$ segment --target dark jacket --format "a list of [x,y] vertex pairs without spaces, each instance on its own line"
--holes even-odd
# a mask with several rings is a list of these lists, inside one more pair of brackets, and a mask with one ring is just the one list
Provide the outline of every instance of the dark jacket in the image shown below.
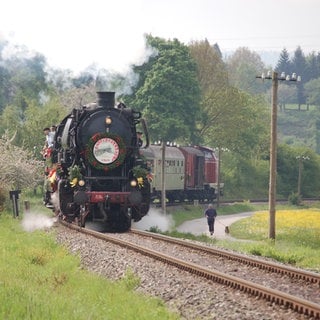
[[217,213],[215,209],[214,208],[210,208],[205,211],[205,216],[209,219],[214,219],[217,215]]

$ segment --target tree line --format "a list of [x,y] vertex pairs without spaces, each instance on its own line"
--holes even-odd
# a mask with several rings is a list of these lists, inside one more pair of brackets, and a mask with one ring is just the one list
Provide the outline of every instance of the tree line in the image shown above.
[[[95,91],[107,90],[116,91],[118,100],[143,113],[149,128],[151,139],[155,141],[162,140],[176,142],[182,144],[203,144],[221,151],[222,168],[222,179],[226,186],[225,192],[230,198],[239,197],[267,197],[268,183],[270,92],[271,83],[260,83],[255,77],[271,68],[265,65],[257,53],[246,48],[239,48],[229,57],[224,59],[218,44],[210,44],[208,40],[195,41],[185,45],[177,39],[169,40],[146,34],[145,39],[146,50],[150,52],[149,59],[141,64],[132,65],[131,70],[126,74],[112,73],[93,64],[75,77],[70,70],[51,69],[47,64],[45,57],[38,53],[30,57],[26,48],[19,48],[19,54],[5,59],[3,54],[8,43],[0,42],[0,134],[9,138],[14,145],[30,152],[34,158],[40,160],[40,151],[44,139],[42,132],[43,127],[58,124],[71,109],[95,99]],[[304,173],[302,182],[306,187],[302,189],[305,196],[317,196],[319,189],[318,175],[320,162],[316,151],[303,145],[299,146],[279,145],[278,189],[279,195],[286,197],[297,190],[298,166],[295,159],[299,154],[306,154],[312,161],[304,163]],[[317,97],[317,84],[320,80],[319,75],[319,54],[312,53],[305,57],[299,46],[291,60],[285,48],[280,55],[276,70],[288,73],[296,72],[304,78],[302,89],[294,88],[279,88],[280,101],[299,104],[308,103],[318,106]]]

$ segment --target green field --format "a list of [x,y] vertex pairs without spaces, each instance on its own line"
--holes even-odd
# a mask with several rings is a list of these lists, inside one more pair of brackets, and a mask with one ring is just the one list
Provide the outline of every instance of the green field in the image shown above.
[[[253,216],[239,220],[229,227],[232,240],[221,240],[213,239],[204,235],[199,236],[195,236],[191,234],[180,234],[174,230],[166,233],[177,237],[188,238],[205,242],[212,243],[220,247],[254,255],[267,257],[296,266],[320,272],[320,210],[317,203],[313,208],[282,205],[277,206],[276,215],[276,241],[268,239],[269,218],[269,214],[266,209],[268,205],[255,205],[248,202],[225,206],[221,206],[218,210],[218,215],[232,214],[242,212],[247,212],[258,211]],[[176,227],[185,221],[203,217],[203,210],[199,207],[189,207],[173,210],[171,213]]]
[[123,279],[115,283],[81,269],[79,258],[68,254],[65,249],[57,245],[52,234],[42,231],[27,232],[22,230],[21,220],[12,218],[12,216],[1,212],[0,218],[0,319],[13,320],[39,320],[48,319],[53,320],[57,319],[70,320],[75,319],[79,320],[98,319],[162,319],[179,319],[178,316],[168,312],[162,301],[136,293],[134,290],[141,280],[129,270]]
[[[99,319],[180,319],[177,315],[169,312],[162,301],[137,294],[134,289],[139,285],[140,279],[129,270],[121,280],[113,282],[85,271],[81,267],[79,258],[68,254],[66,250],[55,242],[53,232],[37,231],[27,232],[22,229],[21,219],[13,219],[11,214],[1,212],[0,217],[0,319]],[[320,272],[320,209],[316,208],[284,206],[277,207],[276,220],[276,241],[268,240],[268,212],[265,205],[259,206],[248,203],[239,203],[219,208],[219,215],[251,211],[258,211],[251,217],[242,219],[229,226],[232,240],[217,240],[204,236],[195,236],[191,234],[183,234],[173,231],[166,233],[174,236],[194,239],[210,243],[220,247],[260,256],[264,256],[293,265]],[[170,209],[169,213],[177,226],[184,221],[203,217],[203,210],[199,207],[188,206],[177,209]],[[32,202],[32,208],[37,208],[39,201]]]

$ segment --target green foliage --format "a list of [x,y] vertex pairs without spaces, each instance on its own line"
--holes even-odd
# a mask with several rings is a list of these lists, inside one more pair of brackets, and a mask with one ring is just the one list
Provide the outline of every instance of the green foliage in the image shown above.
[[25,107],[23,111],[17,107],[9,106],[5,108],[0,116],[0,135],[6,134],[10,137],[14,136],[14,145],[22,146],[29,150],[38,159],[42,159],[41,152],[44,142],[43,128],[48,127],[61,121],[66,114],[66,109],[60,105],[56,99],[49,99],[44,105],[36,103],[35,101],[25,101]]
[[275,70],[280,74],[283,72],[285,72],[285,74],[290,74],[292,68],[291,67],[291,63],[289,54],[286,48],[284,48],[281,53],[276,67]]
[[140,278],[137,275],[136,276],[130,267],[126,272],[124,276],[119,282],[121,284],[128,290],[133,290],[137,288],[140,284],[141,282]]
[[146,178],[148,173],[148,170],[144,168],[140,165],[138,165],[133,168],[132,167],[133,176],[137,178],[142,177],[142,178]]
[[13,219],[5,214],[1,214],[0,222],[0,319],[75,319],[79,320],[96,319],[135,319],[139,314],[139,319],[178,319],[177,315],[170,313],[166,310],[162,301],[139,294],[132,291],[139,285],[140,281],[130,269],[123,278],[115,283],[99,276],[89,273],[80,267],[80,259],[67,254],[66,249],[57,245],[52,234],[45,232],[36,231],[32,233],[22,231],[19,220]]
[[[276,242],[269,242],[267,238],[268,229],[268,214],[262,212],[256,214],[249,218],[245,218],[238,221],[231,225],[230,230],[232,236],[243,239],[250,240],[254,241],[245,245],[239,244],[241,249],[245,252],[248,252],[269,257],[283,262],[296,264],[302,267],[316,269],[319,265],[320,250],[319,245],[319,232],[320,228],[319,221],[319,211],[312,209],[296,210],[291,209],[287,210],[277,210],[276,222],[277,228]],[[227,246],[230,248],[233,246]]]
[[29,101],[33,100],[34,101],[40,102],[40,93],[43,94],[48,91],[48,84],[46,80],[46,74],[45,70],[46,64],[46,60],[44,55],[31,53],[24,47],[15,47],[16,54],[6,59],[2,59],[1,51],[6,46],[0,47],[0,62],[2,66],[0,70],[1,74],[0,87],[1,105],[0,103],[1,109],[9,105],[13,105],[23,112],[25,109]]
[[294,252],[287,253],[285,252],[281,252],[275,248],[272,244],[273,243],[268,243],[264,245],[259,244],[255,244],[251,246],[248,246],[248,249],[247,249],[250,254],[258,256],[262,256],[270,258],[280,262],[294,265],[298,263],[303,258]]
[[6,195],[7,193],[5,189],[1,186],[0,187],[0,212],[2,212],[4,208],[7,196],[6,198]]
[[[245,48],[240,48],[225,61],[218,45],[212,45],[206,40],[193,42],[187,46],[177,40],[167,40],[146,34],[146,52],[149,60],[141,65],[134,65],[131,71],[126,75],[114,74],[107,70],[99,70],[93,66],[83,71],[75,78],[69,70],[49,70],[45,57],[39,54],[30,54],[26,48],[17,48],[17,54],[9,59],[4,59],[1,53],[9,43],[0,42],[0,108],[2,112],[0,116],[0,136],[6,134],[9,138],[14,137],[13,144],[28,149],[34,158],[40,160],[44,139],[42,131],[43,127],[59,123],[72,108],[93,101],[96,97],[95,91],[107,88],[123,96],[128,106],[143,112],[149,126],[151,141],[162,139],[173,141],[183,144],[204,144],[213,148],[227,149],[232,152],[222,155],[221,177],[225,185],[225,197],[233,198],[243,198],[266,197],[268,193],[269,111],[271,81],[262,82],[256,79],[266,68],[258,54]],[[320,120],[319,97],[320,61],[317,53],[310,53],[306,57],[299,46],[291,60],[286,49],[281,52],[276,70],[288,74],[296,73],[302,76],[302,82],[288,85],[283,82],[279,83],[278,94],[278,101],[281,106],[278,115],[278,143],[289,145],[293,149],[287,152],[279,149],[277,191],[279,196],[287,197],[297,189],[297,165],[294,157],[299,153],[294,148],[307,147],[320,155]],[[308,163],[304,163],[302,179],[302,196],[318,196],[320,185],[319,169],[320,159],[313,155]],[[306,112],[298,112],[297,103],[305,102],[305,98],[307,103],[312,103],[316,105],[308,107]],[[50,78],[46,75],[50,71]]]
[[175,230],[171,231],[161,232],[162,234],[177,238],[181,238],[196,241],[198,241],[211,244],[216,243],[217,240],[213,238],[211,238],[204,234],[202,235],[195,235],[191,233],[182,233]]
[[18,107],[11,105],[7,106],[9,107],[4,108],[0,117],[0,136],[4,135],[5,133],[9,136],[11,137],[15,136],[16,138],[17,133],[21,131],[21,126],[22,128],[21,121],[21,111]]
[[203,41],[195,41],[190,44],[189,47],[190,52],[197,65],[197,76],[200,87],[203,95],[212,90],[222,89],[228,85],[228,77],[226,65],[222,59],[220,50],[218,46],[211,46],[207,39]]
[[203,98],[202,105],[203,114],[206,114],[206,119],[203,123],[202,133],[205,137],[205,142],[209,145],[222,147],[234,151],[242,156],[250,156],[251,152],[254,153],[254,148],[261,149],[265,148],[265,142],[267,135],[267,126],[265,121],[266,109],[265,103],[260,99],[249,95],[234,88],[228,87],[221,91],[212,91]]
[[26,147],[36,152],[35,156],[39,157],[43,146],[44,142],[43,128],[58,124],[66,115],[66,110],[55,98],[51,98],[43,105],[37,105],[33,103],[29,104],[25,112],[25,118],[23,134],[23,142]]
[[318,196],[318,191],[320,187],[320,168],[319,155],[308,148],[304,147],[290,147],[290,146],[282,144],[278,146],[277,155],[278,155],[277,172],[278,170],[277,187],[278,193],[287,198],[292,192],[297,192],[298,185],[299,165],[299,161],[297,157],[306,156],[309,160],[303,161],[301,169],[301,193],[303,197],[314,197]]
[[157,226],[151,226],[148,231],[151,232],[156,233],[160,233],[162,230]]
[[261,74],[261,72],[266,68],[259,55],[259,54],[244,47],[240,47],[228,58],[227,63],[229,80],[231,85],[245,92],[252,94],[259,94],[265,91],[265,88],[257,81],[256,76]]
[[2,137],[4,138],[0,138],[0,164],[1,168],[0,175],[0,183],[8,190],[16,190],[37,185],[42,178],[43,172],[43,166],[42,162],[34,160],[29,152],[24,148],[16,146],[12,143],[13,138],[12,136],[10,140],[7,136]]
[[307,96],[307,103],[312,104],[319,106],[320,106],[320,78],[316,78],[318,79],[314,79],[306,83],[304,87],[305,87],[306,92]]
[[[230,234],[233,238],[232,240],[221,240],[213,239],[204,235],[198,236],[188,233],[181,233],[174,230],[170,232],[165,232],[166,235],[209,243],[213,243],[217,246],[245,253],[268,257],[278,261],[316,270],[320,271],[319,267],[320,263],[319,232],[320,228],[319,221],[319,211],[312,209],[307,210],[305,205],[298,210],[296,206],[288,205],[277,205],[277,237],[275,242],[267,240],[268,226],[267,220],[269,216],[265,213],[259,212],[251,217],[245,218],[238,221],[229,226]],[[218,208],[218,216],[245,212],[266,210],[269,206],[265,204],[253,204],[247,201],[230,205],[222,206]],[[176,227],[186,221],[203,217],[203,213],[201,207],[193,208],[189,210],[181,209],[172,212],[172,217],[175,222]],[[244,239],[250,241],[237,241],[237,239]],[[312,207],[320,207],[319,203]]]
[[300,195],[297,193],[292,192],[289,196],[288,198],[288,202],[292,205],[300,205],[302,200]]
[[157,53],[145,67],[139,69],[143,80],[136,89],[135,99],[132,103],[143,109],[143,114],[147,121],[151,136],[153,140],[157,140],[162,139],[172,141],[179,139],[189,143],[193,140],[195,124],[195,119],[199,109],[200,90],[196,77],[196,66],[189,54],[188,48],[177,40],[167,41],[163,39],[147,36],[147,46],[151,47]]
[[70,183],[71,183],[75,180],[76,180],[75,184],[77,184],[78,181],[82,179],[82,176],[80,168],[78,165],[74,165],[74,166],[68,168],[69,178]]

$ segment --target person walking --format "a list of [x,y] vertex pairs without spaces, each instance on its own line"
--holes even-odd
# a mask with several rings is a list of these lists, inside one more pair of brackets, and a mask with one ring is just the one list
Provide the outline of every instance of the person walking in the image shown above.
[[209,204],[207,209],[206,209],[204,213],[208,223],[209,229],[210,234],[213,235],[214,231],[214,225],[215,219],[217,215],[217,211],[216,210],[213,206],[213,204]]

